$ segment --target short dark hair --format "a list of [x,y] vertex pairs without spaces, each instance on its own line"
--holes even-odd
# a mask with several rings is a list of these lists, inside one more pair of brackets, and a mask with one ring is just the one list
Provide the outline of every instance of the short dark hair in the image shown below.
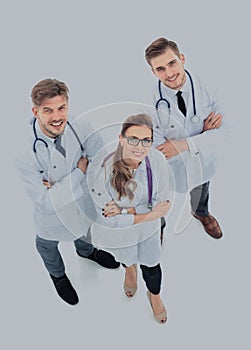
[[69,90],[65,83],[60,81],[56,79],[44,79],[36,84],[33,88],[31,94],[32,101],[35,107],[36,106],[40,106],[45,99],[52,98],[57,96],[60,95],[64,97],[68,100],[68,94]]
[[180,52],[178,47],[176,43],[172,41],[168,40],[164,38],[159,38],[154,41],[146,48],[145,53],[145,58],[149,65],[151,65],[151,60],[156,57],[160,55],[165,53],[168,49],[171,49],[178,57],[180,56]]

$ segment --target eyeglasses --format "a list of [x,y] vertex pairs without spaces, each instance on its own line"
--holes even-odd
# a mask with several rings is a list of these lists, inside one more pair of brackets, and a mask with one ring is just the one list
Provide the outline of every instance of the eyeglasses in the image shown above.
[[140,139],[129,137],[124,136],[125,140],[126,139],[128,144],[132,146],[137,146],[141,141],[142,146],[145,147],[150,147],[152,145],[153,141],[152,139]]

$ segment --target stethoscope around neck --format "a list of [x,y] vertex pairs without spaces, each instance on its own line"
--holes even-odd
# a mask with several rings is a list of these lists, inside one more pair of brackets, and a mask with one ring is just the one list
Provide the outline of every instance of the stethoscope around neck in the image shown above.
[[[200,120],[199,116],[195,115],[197,114],[196,108],[195,95],[194,86],[192,78],[190,74],[186,69],[185,71],[188,76],[190,81],[192,94],[193,110],[193,115],[191,119],[193,123],[197,124]],[[170,117],[171,107],[170,102],[165,98],[163,96],[161,86],[161,82],[159,79],[158,84],[159,99],[157,100],[155,107],[157,111],[159,110],[159,106],[162,102],[166,104],[168,108],[169,114],[169,118],[168,125],[170,121]]]
[[[49,161],[50,159],[50,153],[48,147],[48,143],[43,139],[39,137],[38,137],[36,129],[36,123],[37,119],[35,117],[32,124],[32,126],[35,139],[32,147],[37,161],[40,167],[41,168],[40,173],[44,173],[43,167],[39,158],[37,154],[37,143],[41,142],[45,147],[47,149],[48,157]],[[79,137],[74,129],[71,124],[67,121],[68,126],[69,126],[77,140],[80,146],[81,151],[82,151],[83,153],[84,149],[81,142]]]

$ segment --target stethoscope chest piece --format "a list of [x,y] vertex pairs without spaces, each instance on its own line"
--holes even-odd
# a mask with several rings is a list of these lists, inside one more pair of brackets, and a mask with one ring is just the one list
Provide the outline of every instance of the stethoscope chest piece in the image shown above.
[[194,124],[196,124],[200,122],[200,117],[199,117],[196,115],[194,115],[191,119]]

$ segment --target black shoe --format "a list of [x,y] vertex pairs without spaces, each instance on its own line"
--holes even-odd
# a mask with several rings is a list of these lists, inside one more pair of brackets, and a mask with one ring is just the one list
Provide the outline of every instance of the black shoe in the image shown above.
[[63,276],[58,278],[51,275],[50,274],[51,277],[58,294],[64,301],[71,305],[74,305],[78,303],[79,301],[78,296],[76,292],[71,283],[65,273]]
[[103,267],[107,268],[114,269],[118,268],[120,265],[120,263],[116,261],[114,257],[109,253],[105,251],[94,248],[94,251],[90,255],[85,257],[86,256],[81,255],[78,251],[76,251],[79,256],[93,261],[97,263]]

